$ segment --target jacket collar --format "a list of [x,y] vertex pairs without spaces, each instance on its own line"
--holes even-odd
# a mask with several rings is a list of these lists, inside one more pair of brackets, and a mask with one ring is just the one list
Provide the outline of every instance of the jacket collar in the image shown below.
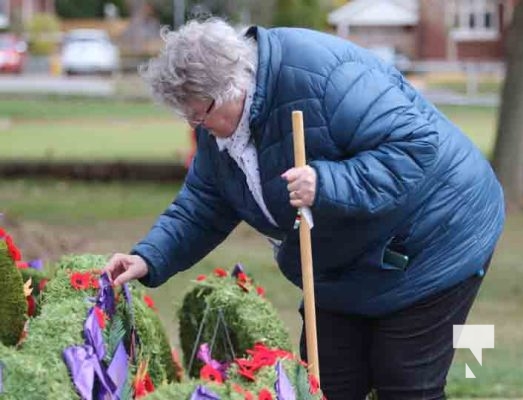
[[270,111],[273,107],[274,93],[280,68],[281,58],[281,46],[277,37],[275,37],[274,33],[264,28],[257,26],[252,26],[246,31],[246,36],[252,37],[257,41],[258,53],[258,68],[256,76],[256,86],[250,113],[250,123],[251,130],[256,139],[261,132],[258,128],[264,124],[268,116]]

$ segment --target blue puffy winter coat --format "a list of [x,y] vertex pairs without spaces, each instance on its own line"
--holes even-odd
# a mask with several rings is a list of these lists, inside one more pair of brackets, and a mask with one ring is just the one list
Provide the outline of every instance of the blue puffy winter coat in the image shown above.
[[[148,234],[132,251],[147,260],[150,273],[141,281],[150,287],[160,285],[177,272],[190,267],[223,241],[241,219],[265,235],[284,241],[276,257],[283,274],[297,285],[301,285],[298,231],[293,229],[296,210],[290,206],[286,182],[279,176],[293,165],[291,111],[303,110],[308,164],[317,171],[317,195],[312,209],[315,225],[312,231],[313,258],[317,306],[326,309],[366,315],[380,315],[400,309],[478,273],[492,253],[503,226],[504,208],[502,190],[488,162],[464,134],[411,86],[396,69],[384,64],[369,52],[340,38],[302,29],[253,27],[248,33],[257,39],[259,59],[256,88],[250,116],[250,126],[258,154],[262,190],[266,204],[279,227],[271,225],[258,206],[247,186],[244,174],[226,151],[220,152],[214,138],[202,129],[198,130],[198,150],[183,187],[177,198],[161,216]],[[398,263],[388,256],[397,253],[408,257],[408,264]]]

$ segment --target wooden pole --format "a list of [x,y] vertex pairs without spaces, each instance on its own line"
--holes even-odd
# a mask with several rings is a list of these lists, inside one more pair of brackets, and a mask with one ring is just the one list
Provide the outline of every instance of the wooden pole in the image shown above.
[[[299,228],[302,278],[304,301],[307,357],[312,374],[320,381],[317,336],[316,326],[315,297],[313,275],[313,265],[310,227],[305,219],[302,215]],[[301,111],[292,111],[292,117],[295,167],[301,167],[306,165],[303,115]]]

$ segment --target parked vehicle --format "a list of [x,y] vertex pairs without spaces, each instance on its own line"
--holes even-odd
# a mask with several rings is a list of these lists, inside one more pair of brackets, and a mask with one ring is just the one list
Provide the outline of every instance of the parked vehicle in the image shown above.
[[0,34],[0,72],[17,73],[22,73],[26,58],[27,46],[26,42],[13,34]]
[[65,74],[71,75],[76,74],[85,74],[98,73],[111,74],[118,71],[120,67],[120,56],[118,48],[112,43],[108,35],[105,31],[96,29],[75,29],[67,33],[64,37],[60,58],[62,70]]

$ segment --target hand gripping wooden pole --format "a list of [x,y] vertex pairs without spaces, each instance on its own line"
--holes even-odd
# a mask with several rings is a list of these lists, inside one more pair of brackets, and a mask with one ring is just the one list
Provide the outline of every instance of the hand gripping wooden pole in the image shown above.
[[[302,278],[304,300],[305,320],[306,342],[308,364],[310,365],[311,372],[317,379],[319,383],[320,379],[316,324],[315,301],[313,274],[313,268],[311,238],[310,227],[305,219],[302,215],[299,228]],[[303,115],[301,111],[292,111],[292,117],[295,167],[301,167],[306,165]]]

